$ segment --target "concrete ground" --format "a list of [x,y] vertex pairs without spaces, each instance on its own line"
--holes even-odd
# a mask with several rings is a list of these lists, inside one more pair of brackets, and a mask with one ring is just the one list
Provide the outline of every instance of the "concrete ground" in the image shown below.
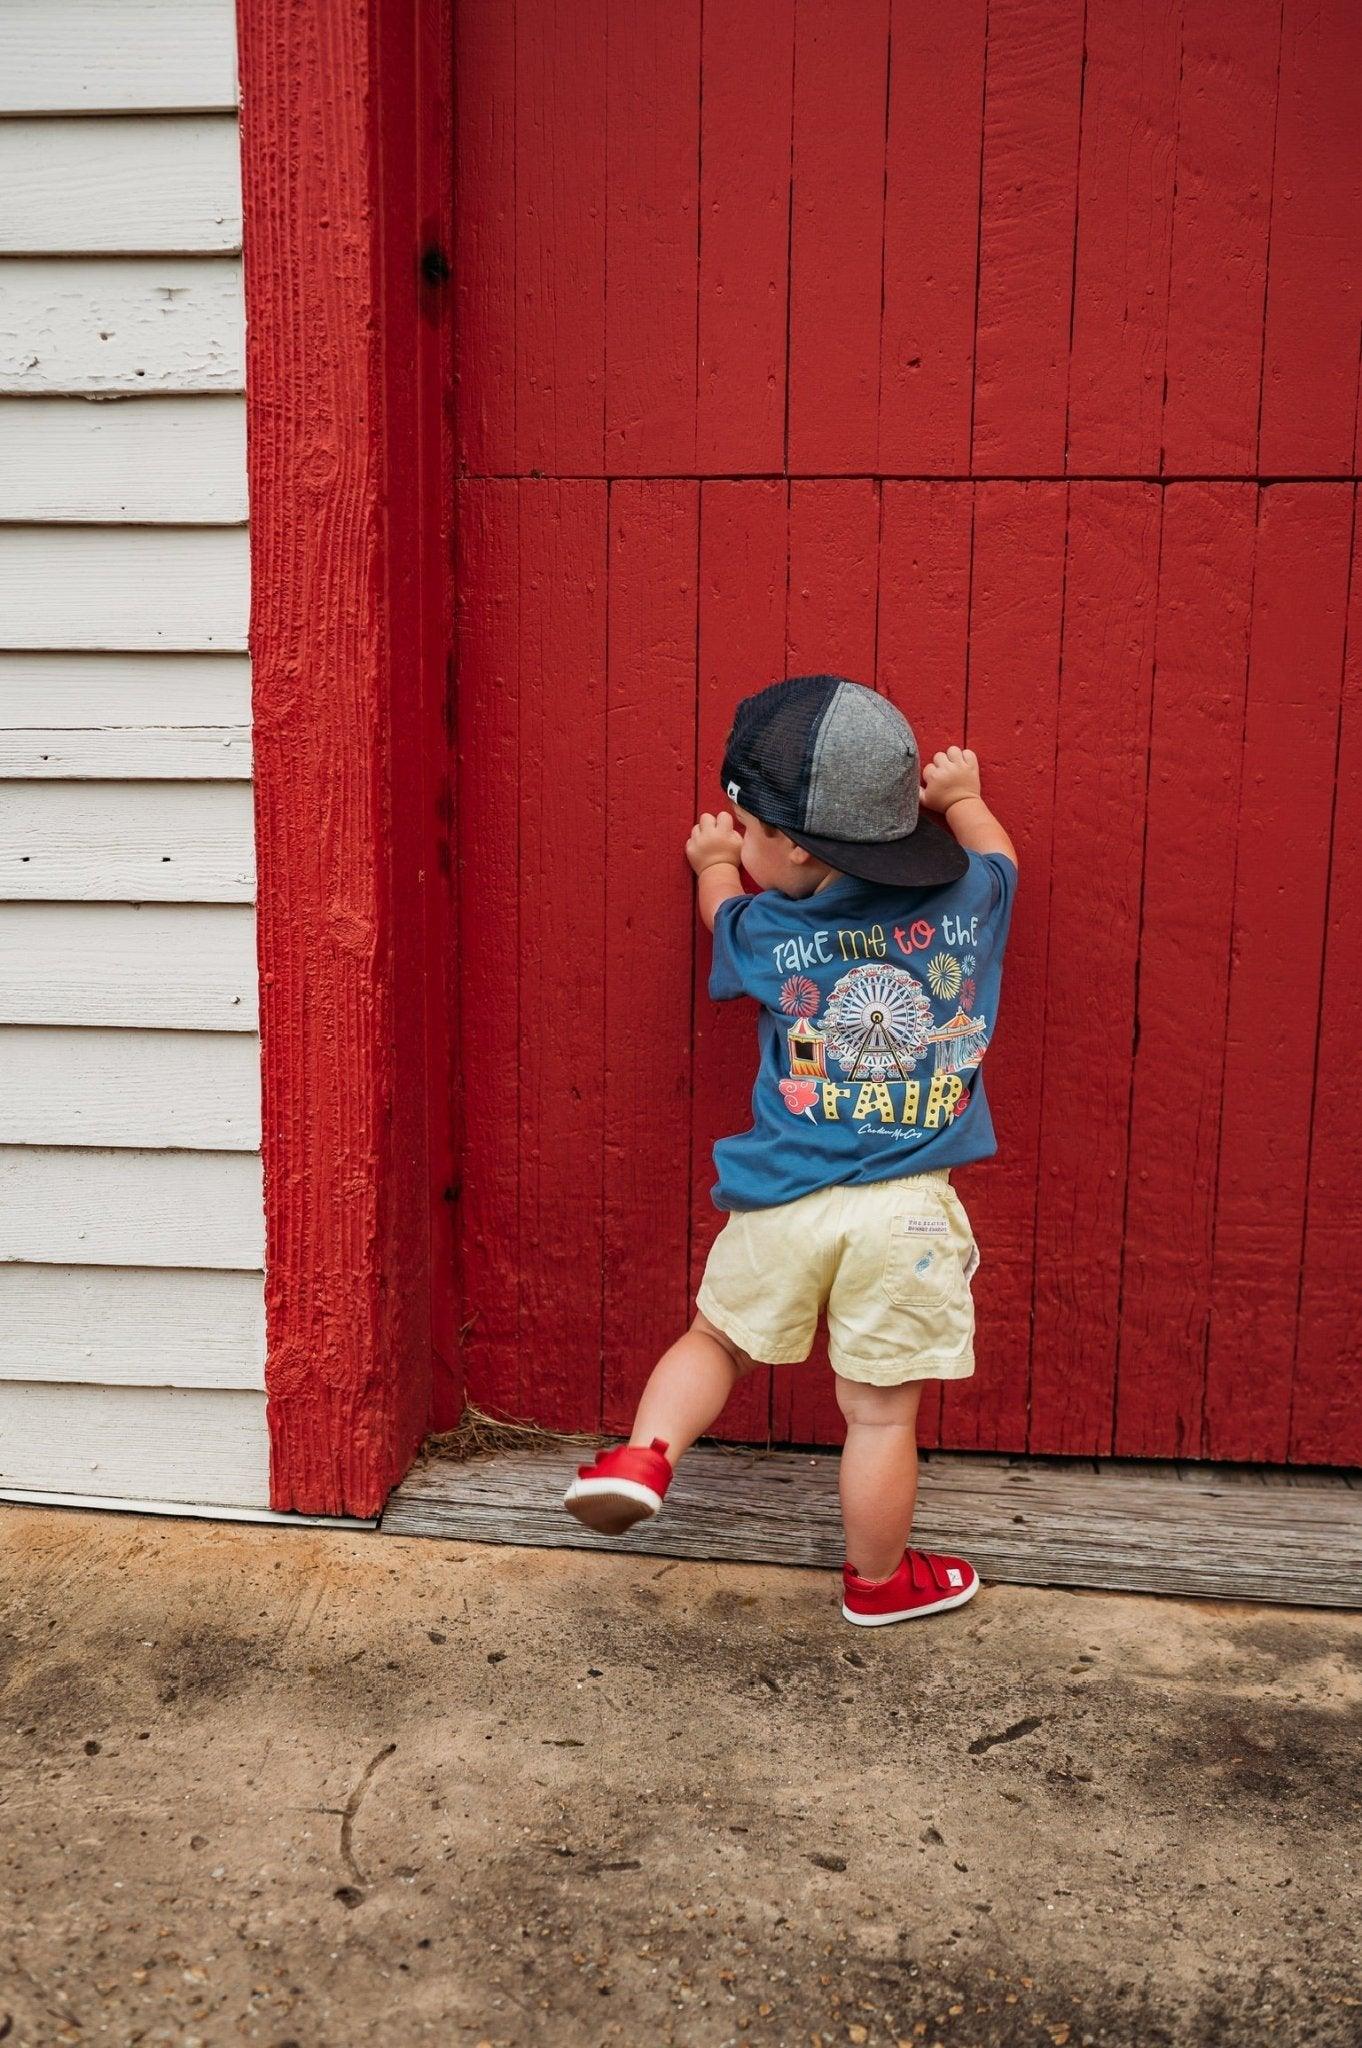
[[1359,1884],[1362,1617],[992,1587],[959,1613],[902,1629],[852,1632],[820,1573],[475,1547],[388,1537],[0,1508],[0,1786],[0,2039],[14,2044],[160,2042],[340,2048],[353,2044],[832,2044],[1150,2048],[1150,2044],[1355,2044],[1362,2038]]

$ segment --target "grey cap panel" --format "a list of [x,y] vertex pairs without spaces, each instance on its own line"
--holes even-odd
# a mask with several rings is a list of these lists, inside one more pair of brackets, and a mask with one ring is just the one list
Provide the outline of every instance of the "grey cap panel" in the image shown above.
[[891,702],[866,688],[843,681],[820,721],[810,759],[805,825],[811,833],[857,841],[879,841],[899,838],[913,831],[917,821],[919,781],[918,754],[912,728]]

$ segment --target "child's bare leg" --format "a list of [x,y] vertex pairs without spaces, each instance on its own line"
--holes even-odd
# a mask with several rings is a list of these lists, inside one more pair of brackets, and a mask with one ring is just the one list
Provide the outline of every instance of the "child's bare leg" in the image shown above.
[[835,1376],[836,1396],[847,1426],[839,1476],[847,1559],[861,1577],[881,1581],[895,1572],[902,1558],[912,1524],[917,1488],[916,1422],[923,1381],[890,1387],[874,1386]]
[[667,1455],[673,1466],[694,1441],[717,1419],[738,1381],[755,1363],[702,1314],[697,1314],[691,1328],[659,1359],[643,1391],[629,1443],[644,1447],[657,1438],[668,1444]]

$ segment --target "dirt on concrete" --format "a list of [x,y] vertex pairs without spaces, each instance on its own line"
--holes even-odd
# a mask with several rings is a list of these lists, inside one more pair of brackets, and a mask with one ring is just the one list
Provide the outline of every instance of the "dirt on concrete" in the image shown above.
[[0,1510],[0,2039],[13,2044],[140,2042],[346,2048],[351,2044],[625,2044],[1093,2048],[1265,2043],[1341,2048],[1362,2041],[1358,1861],[1362,1846],[1362,1616],[997,1588],[934,1623],[851,1631],[823,1573],[477,1547],[359,1533],[249,1527],[12,1508]]

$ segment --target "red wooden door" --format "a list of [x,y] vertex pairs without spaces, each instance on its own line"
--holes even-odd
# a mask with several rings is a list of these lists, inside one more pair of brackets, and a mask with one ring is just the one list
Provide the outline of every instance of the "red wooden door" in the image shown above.
[[[1069,1453],[1351,1461],[1359,1456],[1361,1058],[1347,1003],[1362,962],[1362,639],[1353,574],[1359,353],[1362,18],[1346,0],[1156,0],[727,0],[464,0],[458,11],[461,894],[468,1386],[475,1401],[553,1427],[620,1427],[656,1352],[681,1328],[711,1234],[709,1145],[746,1117],[753,1019],[709,1004],[681,841],[698,806],[716,802],[719,749],[735,699],[785,672],[837,670],[892,694],[930,748],[962,737],[982,751],[990,796],[1020,842],[1022,880],[990,1082],[1001,1152],[959,1178],[982,1244],[980,1370],[929,1417],[945,1444]],[[740,1438],[835,1441],[826,1372],[809,1367],[747,1384],[724,1427]]]

